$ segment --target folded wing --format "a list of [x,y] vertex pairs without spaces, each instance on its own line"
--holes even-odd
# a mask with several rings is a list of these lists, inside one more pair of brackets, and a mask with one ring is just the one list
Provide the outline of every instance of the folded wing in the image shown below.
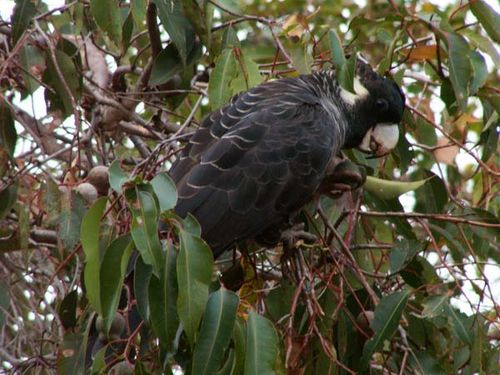
[[254,90],[234,98],[230,104],[207,117],[200,128],[191,139],[182,156],[172,167],[171,174],[177,185],[179,199],[176,210],[179,215],[193,214],[200,223],[203,237],[212,248],[215,257],[239,241],[257,236],[269,227],[279,225],[311,199],[324,175],[328,162],[339,150],[333,150],[335,143],[329,118],[320,103],[316,103],[313,97],[306,95],[301,96],[293,91],[276,99]]

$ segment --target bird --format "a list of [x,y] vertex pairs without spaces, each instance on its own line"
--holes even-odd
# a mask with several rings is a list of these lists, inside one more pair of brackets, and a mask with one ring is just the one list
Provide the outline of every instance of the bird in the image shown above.
[[201,236],[210,247],[215,258],[244,240],[253,239],[283,226],[306,204],[312,200],[322,182],[332,170],[332,164],[341,150],[356,147],[375,156],[385,155],[396,145],[399,135],[398,125],[401,121],[405,104],[405,97],[399,86],[392,80],[376,73],[370,65],[358,59],[353,82],[354,93],[344,89],[336,78],[335,69],[320,70],[307,74],[268,81],[236,95],[225,105],[206,116],[168,172],[176,184],[179,197],[174,211],[182,218],[191,213],[201,225]]

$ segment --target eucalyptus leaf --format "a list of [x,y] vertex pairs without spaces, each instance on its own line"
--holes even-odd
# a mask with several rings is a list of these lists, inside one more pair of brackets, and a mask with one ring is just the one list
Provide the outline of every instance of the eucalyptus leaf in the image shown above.
[[129,208],[132,213],[131,233],[135,244],[140,253],[142,258],[145,263],[152,266],[154,274],[159,278],[162,261],[162,251],[157,229],[159,216],[155,200],[151,194],[136,188],[136,197],[128,199]]
[[445,33],[448,50],[449,72],[450,78],[454,91],[457,102],[462,111],[466,111],[467,102],[469,95],[469,88],[468,84],[472,74],[471,62],[469,57],[471,51],[466,40],[461,35],[453,33]]
[[246,352],[244,375],[268,375],[275,374],[275,369],[276,357],[278,353],[278,338],[274,326],[269,320],[251,310],[248,316],[247,329]]
[[125,235],[117,238],[110,244],[104,253],[100,268],[99,280],[100,282],[100,306],[104,324],[104,332],[108,333],[115,316],[122,290],[125,274],[130,256],[133,250],[133,243],[130,235]]
[[196,344],[193,354],[193,373],[204,375],[213,374],[219,367],[229,343],[234,326],[239,301],[239,297],[234,293],[223,288],[221,288],[210,295],[201,325],[198,342]]
[[177,310],[191,347],[193,347],[197,339],[198,327],[208,299],[209,287],[211,280],[213,261],[213,256],[211,251],[201,238],[183,229],[179,229],[180,243],[180,250],[177,260],[177,277],[179,290],[179,294],[177,302]]
[[374,337],[367,341],[363,349],[363,353],[360,362],[360,369],[364,369],[368,367],[369,362],[373,353],[381,348],[384,341],[390,339],[397,329],[403,311],[406,305],[409,295],[408,291],[400,291],[392,294],[381,299],[376,309],[374,318],[370,325],[375,333]]
[[233,94],[233,93],[230,87],[232,80],[236,78],[237,72],[237,68],[232,49],[227,48],[223,50],[221,54],[216,61],[215,67],[210,77],[208,91],[211,107],[214,110],[226,104]]
[[470,1],[470,8],[472,12],[477,18],[488,34],[496,43],[500,43],[500,15],[489,5],[485,1],[481,0]]
[[421,181],[407,182],[393,181],[381,179],[371,176],[367,176],[364,186],[364,189],[370,192],[378,197],[377,198],[390,200],[410,191],[414,191],[424,185],[429,179],[419,180]]
[[90,10],[99,27],[104,31],[115,44],[117,47],[121,47],[122,37],[122,20],[120,8],[117,4],[115,0],[90,0]]
[[100,299],[100,270],[102,255],[103,255],[100,243],[100,234],[101,218],[103,215],[107,199],[103,197],[94,202],[85,215],[82,221],[80,235],[82,247],[85,254],[85,262],[84,277],[87,297],[95,311],[102,315]]
[[166,173],[160,173],[154,177],[151,181],[154,190],[159,202],[161,212],[166,211],[171,209],[175,207],[177,200],[177,193],[175,184],[171,177]]

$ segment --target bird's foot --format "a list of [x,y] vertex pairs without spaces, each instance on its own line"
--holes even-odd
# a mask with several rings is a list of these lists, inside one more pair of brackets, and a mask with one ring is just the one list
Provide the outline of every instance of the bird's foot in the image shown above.
[[334,198],[337,198],[345,192],[354,190],[362,186],[366,179],[366,172],[365,168],[356,164],[349,160],[345,159],[336,164],[331,172],[326,176],[320,187],[322,193],[326,194]]
[[281,233],[281,240],[284,244],[290,248],[294,245],[296,241],[301,240],[307,243],[313,242],[317,240],[317,236],[311,233],[304,230],[305,224],[303,223],[298,223],[289,228],[285,230]]

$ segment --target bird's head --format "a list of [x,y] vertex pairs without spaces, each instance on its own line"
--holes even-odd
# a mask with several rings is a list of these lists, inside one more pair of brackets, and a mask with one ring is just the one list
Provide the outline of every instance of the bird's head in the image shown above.
[[363,151],[379,156],[385,155],[396,146],[399,136],[398,124],[402,118],[405,102],[405,97],[398,85],[393,81],[378,74],[367,64],[358,60],[354,85],[355,95],[343,90],[341,94],[344,101],[351,103],[352,125],[347,131],[345,148],[356,147]]

